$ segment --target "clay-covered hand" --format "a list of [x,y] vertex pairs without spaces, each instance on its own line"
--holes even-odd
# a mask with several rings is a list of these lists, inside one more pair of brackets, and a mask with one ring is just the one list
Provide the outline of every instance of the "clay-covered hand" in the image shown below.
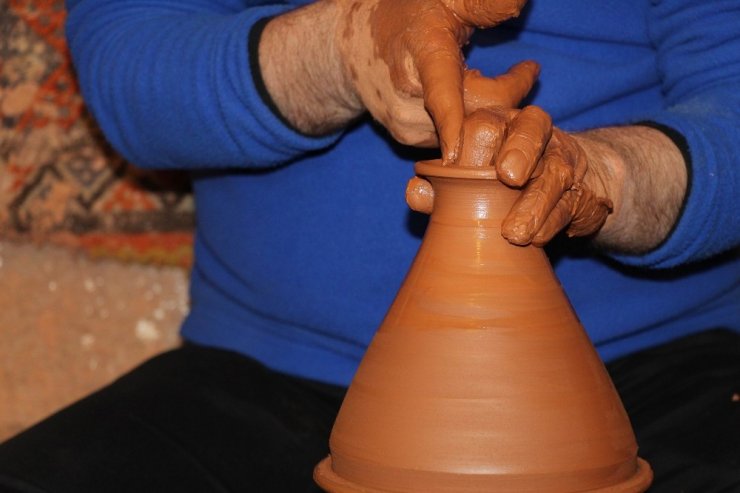
[[[495,0],[484,2],[477,0],[338,0],[337,44],[348,79],[362,105],[402,143],[419,146],[441,146],[443,160],[448,163],[454,161],[459,150],[459,136],[466,108],[492,105],[515,106],[527,93],[537,75],[538,66],[531,62],[518,65],[504,78],[492,83],[497,84],[496,91],[490,91],[490,80],[473,71],[466,71],[461,46],[465,44],[475,28],[491,27],[518,14],[526,0]],[[489,100],[492,93],[496,100]]]
[[509,186],[524,189],[503,222],[502,234],[512,244],[543,246],[565,227],[568,236],[588,236],[597,232],[603,225],[613,206],[607,195],[605,179],[597,161],[590,164],[586,153],[575,137],[552,126],[550,116],[538,107],[528,106],[521,110],[498,108],[480,109],[469,115],[464,122],[461,153],[459,163],[465,166],[495,165],[499,181]]

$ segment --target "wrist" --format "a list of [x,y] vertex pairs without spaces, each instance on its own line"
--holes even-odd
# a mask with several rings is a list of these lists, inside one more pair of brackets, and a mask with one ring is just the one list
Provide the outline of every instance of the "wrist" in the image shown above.
[[679,149],[668,136],[658,130],[643,126],[625,126],[591,130],[578,135],[579,141],[588,156],[589,170],[585,177],[589,179],[599,177],[604,186],[606,196],[614,202],[613,212],[595,238],[595,244],[599,247],[612,252],[640,255],[655,249],[666,240],[678,219],[686,192],[687,182],[686,164]]
[[259,67],[265,88],[280,114],[297,130],[308,135],[323,135],[341,128],[363,111],[345,72],[334,35],[339,23],[339,8],[335,2],[321,1],[271,19],[263,29],[258,48]]

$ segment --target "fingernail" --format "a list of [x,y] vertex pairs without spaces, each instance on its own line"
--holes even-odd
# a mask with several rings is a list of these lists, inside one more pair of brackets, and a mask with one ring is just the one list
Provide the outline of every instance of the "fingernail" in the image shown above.
[[503,178],[504,183],[514,186],[521,186],[525,180],[522,177],[522,167],[526,165],[526,159],[523,153],[517,149],[510,149],[503,154],[499,162],[499,166],[497,168],[497,172],[500,178]]
[[511,219],[506,219],[502,226],[502,235],[510,242],[517,245],[527,245],[532,241],[533,233],[536,221],[534,217],[530,216],[528,217],[515,217]]

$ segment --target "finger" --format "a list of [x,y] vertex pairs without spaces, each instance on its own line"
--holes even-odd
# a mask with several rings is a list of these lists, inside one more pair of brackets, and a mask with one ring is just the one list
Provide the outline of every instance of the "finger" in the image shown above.
[[572,193],[578,197],[573,208],[573,219],[568,228],[567,232],[568,236],[588,236],[595,233],[602,227],[613,207],[612,202],[608,199],[598,197],[589,189],[581,184],[574,186]]
[[496,161],[497,175],[502,182],[510,186],[521,187],[529,180],[537,165],[550,139],[552,130],[552,124],[550,116],[538,107],[534,106],[527,106],[514,119],[509,128],[507,138]]
[[483,76],[478,70],[466,70],[463,79],[465,107],[468,113],[483,107],[499,106],[508,107],[517,107],[521,101],[531,90],[539,74],[539,65],[533,61],[524,61],[513,66],[504,74],[491,78]]
[[415,58],[420,81],[424,91],[423,95],[426,108],[435,123],[439,136],[443,162],[448,163],[455,162],[459,151],[459,140],[464,114],[463,91],[463,60],[456,36],[449,28],[430,32],[426,42],[417,47],[412,54]]
[[543,246],[548,242],[560,231],[568,225],[567,233],[568,237],[579,237],[592,235],[602,227],[612,209],[611,201],[597,197],[589,190],[576,185],[570,190],[566,191],[541,228],[533,238],[532,244],[536,246]]
[[439,147],[435,126],[428,113],[423,107],[421,100],[410,99],[391,96],[388,101],[388,105],[378,112],[378,119],[398,142],[407,145],[422,147]]
[[481,109],[466,117],[462,127],[461,140],[461,146],[458,164],[462,166],[488,166],[492,165],[494,157],[498,154],[506,135],[508,120],[504,114],[487,110]]
[[566,160],[574,166],[574,182],[578,183],[581,182],[588,168],[588,164],[586,156],[581,147],[572,136],[555,127],[552,129],[552,142],[559,147],[561,152]]
[[531,181],[517,200],[502,224],[502,235],[513,244],[524,245],[531,243],[533,238],[563,195],[573,184],[573,178],[572,167],[564,161],[561,155],[557,152],[548,151],[543,158],[545,162],[542,175]]
[[399,143],[409,146],[432,149],[439,146],[436,132],[432,131],[426,131],[422,129],[400,129],[395,126],[388,126],[387,129],[392,137]]
[[574,201],[578,199],[573,192],[569,190],[564,193],[562,198],[556,205],[547,218],[542,226],[532,239],[532,244],[539,247],[543,246],[549,242],[555,235],[571,222],[572,218],[572,211],[574,207]]

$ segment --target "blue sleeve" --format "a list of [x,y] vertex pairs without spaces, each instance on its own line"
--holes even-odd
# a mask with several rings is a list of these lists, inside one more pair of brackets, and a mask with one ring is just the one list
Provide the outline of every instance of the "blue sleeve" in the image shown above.
[[653,0],[648,21],[649,33],[656,50],[658,67],[666,106],[661,112],[644,115],[644,119],[670,127],[684,136],[690,157],[689,187],[680,218],[667,240],[655,250],[643,256],[616,256],[619,261],[632,265],[665,268],[703,259],[738,246],[740,242],[740,140],[740,2],[736,0],[708,1],[684,0]]
[[261,19],[287,11],[290,6],[234,0],[68,0],[67,37],[83,95],[89,108],[113,146],[133,163],[147,168],[263,167],[280,164],[296,158],[302,154],[329,146],[337,139],[338,135],[316,138],[303,135],[288,127],[268,107],[259,93],[252,76],[247,44],[251,27]]

